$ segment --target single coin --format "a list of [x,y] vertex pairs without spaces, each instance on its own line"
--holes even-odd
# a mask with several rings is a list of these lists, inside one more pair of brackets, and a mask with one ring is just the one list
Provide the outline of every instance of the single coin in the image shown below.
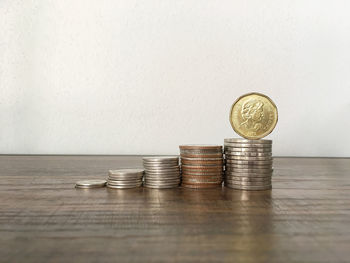
[[225,149],[226,147],[239,148],[263,148],[272,149],[272,146],[268,144],[252,144],[236,143],[225,143],[224,148]]
[[180,179],[176,179],[178,180],[167,180],[161,181],[149,180],[145,180],[145,184],[160,185],[171,185],[178,184],[180,183]]
[[186,188],[199,189],[206,189],[217,188],[222,186],[222,183],[214,184],[186,184],[182,183],[181,186],[182,187]]
[[134,174],[110,174],[109,173],[108,178],[119,180],[135,180],[143,177],[144,173],[138,173]]
[[272,140],[261,139],[257,140],[253,140],[238,138],[226,138],[228,139],[224,139],[224,143],[245,143],[262,144],[272,144]]
[[271,157],[272,155],[272,153],[270,152],[264,152],[260,153],[256,152],[231,152],[229,153],[225,153],[225,156],[232,157],[238,156],[253,157]]
[[181,161],[182,165],[197,166],[222,166],[223,164],[223,159],[219,161],[191,161],[183,160]]
[[162,173],[171,172],[178,172],[180,169],[180,167],[178,166],[174,167],[166,167],[162,168],[164,167],[156,168],[152,167],[152,168],[147,167],[145,170],[145,173],[150,173],[155,172],[153,173],[160,172],[164,172]]
[[272,189],[272,185],[264,186],[245,186],[239,185],[229,184],[225,182],[224,184],[225,186],[233,189],[242,190],[249,190],[253,191],[264,190],[268,190]]
[[267,178],[268,177],[272,177],[273,173],[250,173],[252,172],[248,173],[235,173],[227,172],[225,175],[225,177],[248,177],[252,178],[263,177]]
[[150,181],[146,181],[145,180],[144,185],[153,186],[176,186],[180,184],[180,181],[176,181],[164,182],[156,182]]
[[181,176],[181,174],[179,173],[175,174],[149,174],[149,175],[147,174],[143,177],[146,178],[180,178]]
[[221,157],[215,158],[193,158],[181,157],[181,160],[192,161],[196,161],[194,162],[199,161],[222,161],[223,159],[222,155]]
[[132,183],[141,182],[142,180],[142,178],[140,178],[129,180],[121,180],[112,178],[108,178],[107,181],[108,182],[113,182],[128,183]]
[[225,180],[237,181],[250,182],[263,182],[270,181],[271,183],[271,176],[261,177],[243,177],[229,176],[225,176]]
[[237,161],[235,160],[242,161],[271,161],[274,159],[270,156],[228,156],[227,154],[225,161],[226,159],[226,163],[232,161]]
[[269,173],[273,172],[273,168],[272,167],[268,167],[264,166],[263,168],[258,168],[254,167],[246,168],[236,167],[226,166],[225,168],[225,172],[244,172],[261,173]]
[[225,179],[225,182],[229,184],[235,185],[250,186],[266,186],[271,185],[271,180],[269,181],[239,181],[235,180]]
[[108,183],[107,182],[107,187],[110,188],[119,189],[123,189],[134,188],[139,187],[143,184],[141,183],[133,185],[112,185]]
[[255,173],[259,174],[261,173],[270,174],[274,171],[273,170],[272,168],[266,168],[268,167],[262,168],[234,168],[226,167],[225,173]]
[[118,176],[138,174],[143,174],[144,170],[144,169],[127,168],[122,168],[124,169],[109,170],[109,175],[118,175]]
[[203,156],[204,158],[207,157],[213,157],[222,156],[222,150],[216,151],[191,151],[193,152],[183,151],[184,150],[180,151],[180,156],[198,157]]
[[194,164],[195,165],[182,164],[181,167],[184,171],[184,169],[189,169],[189,170],[191,169],[196,170],[194,169],[203,170],[218,170],[222,169],[223,165],[221,164],[207,166]]
[[181,167],[178,165],[170,165],[166,166],[160,165],[148,165],[144,164],[144,167],[146,171],[148,170],[152,170],[167,169],[175,169]]
[[170,164],[177,164],[180,158],[178,157],[175,159],[164,159],[160,161],[161,160],[147,160],[143,159],[143,163],[148,164],[161,164],[159,165],[165,164],[163,165]]
[[201,154],[182,154],[181,152],[181,158],[223,158],[223,156],[222,152],[218,153],[213,153],[205,154],[207,153]]
[[75,188],[97,188],[104,187],[106,184],[106,180],[99,180],[95,179],[97,180],[84,180],[76,182]]
[[262,152],[262,153],[266,152],[270,153],[272,152],[272,148],[266,147],[261,148],[257,147],[248,147],[244,148],[244,147],[237,148],[233,147],[229,147],[225,146],[225,154],[229,153],[242,152],[251,152],[253,153],[260,152],[258,153]]
[[267,96],[263,94],[259,93],[248,93],[238,98],[233,104],[231,108],[229,119],[232,127],[236,133],[245,138],[251,140],[263,138],[272,132],[276,125],[278,120],[278,113],[277,108],[273,101]]
[[222,181],[221,177],[220,179],[213,180],[201,179],[195,179],[183,178],[182,181],[182,183],[188,184],[199,183],[199,184],[206,183],[212,183],[217,184],[222,182]]
[[220,175],[213,175],[215,176],[211,175],[209,176],[188,175],[187,176],[186,174],[181,177],[183,178],[199,179],[205,179],[214,180],[219,179],[223,177],[220,173]]
[[186,145],[181,145],[179,146],[180,150],[212,150],[218,150],[222,149],[222,146],[220,145],[201,144],[200,144],[190,144]]
[[170,161],[175,160],[175,161],[179,159],[179,156],[148,156],[146,157],[142,157],[143,161],[157,162]]
[[136,183],[124,184],[108,182],[107,185],[115,186],[119,186],[132,187],[136,187],[141,185],[143,183],[141,182]]
[[219,176],[223,174],[224,173],[222,169],[221,171],[207,172],[203,171],[205,172],[199,172],[193,171],[195,172],[189,171],[191,172],[187,171],[182,171],[182,176]]
[[179,163],[161,163],[163,164],[157,163],[144,163],[143,166],[145,168],[149,168],[153,169],[160,168],[169,168],[178,167],[179,165]]
[[242,160],[230,159],[226,159],[226,163],[239,164],[257,165],[271,165],[273,164],[273,160],[272,159],[270,160]]
[[147,188],[158,189],[163,189],[176,188],[180,186],[178,185],[162,186],[146,185],[145,185],[143,186]]

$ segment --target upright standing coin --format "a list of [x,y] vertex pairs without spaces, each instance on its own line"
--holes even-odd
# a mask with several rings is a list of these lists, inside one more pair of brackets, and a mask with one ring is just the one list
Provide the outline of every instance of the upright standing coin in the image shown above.
[[259,93],[250,93],[242,96],[237,99],[234,103],[231,108],[230,117],[230,122],[234,130],[241,136],[247,139],[259,139],[264,137],[271,133],[275,127],[277,123],[278,119],[278,115],[277,108],[273,101],[267,96]]

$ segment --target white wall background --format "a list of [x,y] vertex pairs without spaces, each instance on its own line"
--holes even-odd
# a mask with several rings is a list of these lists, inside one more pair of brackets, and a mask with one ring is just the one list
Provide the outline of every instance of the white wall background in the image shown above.
[[350,156],[350,1],[290,0],[222,1],[185,0],[111,1],[74,0],[38,1],[0,0],[0,153],[51,154],[177,154],[179,144],[192,143],[209,143],[222,144],[225,137],[236,137],[227,118],[231,105],[238,96],[253,91],[265,93],[273,99],[279,108],[279,122],[275,130],[269,137],[274,140],[274,154],[290,156]]

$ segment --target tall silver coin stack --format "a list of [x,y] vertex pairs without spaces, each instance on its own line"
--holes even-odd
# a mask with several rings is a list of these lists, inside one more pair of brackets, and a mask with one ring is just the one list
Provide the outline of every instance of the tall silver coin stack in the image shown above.
[[232,138],[224,140],[225,166],[225,186],[236,189],[247,190],[267,190],[272,188],[271,178],[273,171],[272,144],[272,140],[253,140]]
[[107,181],[107,188],[123,189],[139,187],[142,185],[142,182],[144,171],[143,169],[139,169],[128,168],[124,169],[112,170],[109,171],[109,175]]
[[153,156],[151,157],[143,157],[143,163],[145,170],[144,182],[144,186],[150,188],[171,188],[178,187],[180,183],[181,179],[180,169],[179,164],[179,156]]

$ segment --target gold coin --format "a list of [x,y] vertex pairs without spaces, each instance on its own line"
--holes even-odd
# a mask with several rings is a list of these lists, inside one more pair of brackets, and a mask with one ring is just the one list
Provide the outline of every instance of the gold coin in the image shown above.
[[259,139],[264,137],[271,133],[275,127],[277,123],[278,119],[278,115],[277,108],[273,101],[267,96],[259,93],[248,93],[238,98],[233,104],[231,108],[230,117],[230,122],[235,132],[241,136],[247,139]]

